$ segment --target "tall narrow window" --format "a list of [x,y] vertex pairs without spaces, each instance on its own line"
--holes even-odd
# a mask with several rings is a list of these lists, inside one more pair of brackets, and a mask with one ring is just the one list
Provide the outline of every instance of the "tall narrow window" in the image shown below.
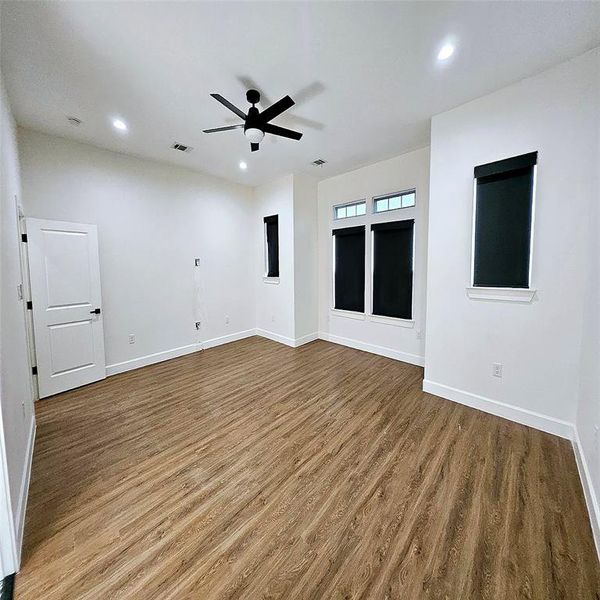
[[473,286],[488,287],[529,288],[530,282],[530,272],[535,166],[537,162],[537,151],[504,160],[475,167],[474,176],[476,180],[475,191],[475,213],[473,251]]
[[279,277],[279,253],[278,230],[278,215],[274,215],[272,216],[264,217],[265,239],[265,269],[267,277]]
[[333,230],[334,250],[334,308],[349,311],[364,312],[365,268],[365,226],[358,226]]
[[372,311],[374,315],[408,319],[412,319],[414,224],[414,220],[404,220],[395,222],[375,224],[371,225],[373,238],[373,306]]

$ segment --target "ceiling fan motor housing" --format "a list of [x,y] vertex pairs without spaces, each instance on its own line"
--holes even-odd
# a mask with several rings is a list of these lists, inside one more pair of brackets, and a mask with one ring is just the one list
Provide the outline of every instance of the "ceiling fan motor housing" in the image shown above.
[[260,100],[260,94],[257,90],[251,89],[247,91],[246,96],[248,102],[253,105],[257,104]]
[[[254,105],[249,110],[245,121],[244,132],[245,137],[252,143],[260,143],[264,136],[264,124],[260,118],[260,114],[258,110]],[[251,92],[255,92],[255,90],[249,90],[246,96],[250,96]],[[247,98],[250,102],[250,97]]]

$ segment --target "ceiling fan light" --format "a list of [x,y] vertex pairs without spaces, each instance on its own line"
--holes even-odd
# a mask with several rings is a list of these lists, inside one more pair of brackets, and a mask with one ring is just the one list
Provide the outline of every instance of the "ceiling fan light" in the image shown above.
[[254,143],[260,143],[264,136],[264,132],[257,128],[247,128],[244,133],[249,142]]

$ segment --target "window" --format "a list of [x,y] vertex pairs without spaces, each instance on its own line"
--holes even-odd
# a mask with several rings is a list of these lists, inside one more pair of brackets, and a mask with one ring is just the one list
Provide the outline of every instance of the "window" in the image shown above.
[[358,226],[333,230],[334,242],[334,308],[349,311],[364,312],[365,266],[365,226]]
[[530,288],[530,274],[534,184],[537,159],[537,152],[523,155],[475,167],[474,171],[475,183],[472,277],[474,287]]
[[414,244],[414,220],[405,220],[387,223],[371,224],[373,239],[373,301],[372,314],[376,315],[406,319],[412,319],[413,264]]
[[352,203],[338,206],[334,206],[334,219],[340,219],[358,216],[362,216],[366,215],[366,201],[360,201]]
[[265,239],[265,265],[266,277],[279,277],[279,255],[278,232],[278,215],[274,215],[272,216],[264,217]]
[[409,191],[403,192],[385,196],[374,198],[374,212],[379,213],[397,209],[414,207],[416,200],[416,190],[411,190]]

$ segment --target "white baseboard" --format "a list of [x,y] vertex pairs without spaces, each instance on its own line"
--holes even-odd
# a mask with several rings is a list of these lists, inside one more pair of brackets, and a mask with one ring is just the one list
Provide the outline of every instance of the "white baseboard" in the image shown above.
[[572,423],[498,401],[425,379],[423,383],[423,390],[427,392],[455,402],[519,423],[564,438],[572,440],[574,436],[574,427]]
[[106,366],[106,374],[109,376],[161,362],[195,352],[202,348],[199,344],[195,343],[184,346],[163,351],[143,356]]
[[229,343],[250,337],[256,334],[254,328],[249,330],[243,331],[214,338],[204,341],[201,345],[203,349],[207,349],[221,345]]
[[600,506],[593,485],[590,471],[577,430],[572,441],[575,456],[583,489],[591,525],[597,553],[600,560]]
[[196,343],[159,352],[139,357],[129,360],[109,365],[106,368],[106,374],[109,376],[179,357],[199,351],[246,338],[255,335],[255,330],[251,329],[207,340],[200,343]]
[[278,342],[286,345],[291,347],[295,347],[296,343],[295,339],[271,332],[263,329],[257,328],[255,331],[256,335]]
[[21,555],[27,503],[31,474],[34,447],[35,443],[36,424],[34,416],[32,416],[29,433],[26,454],[25,470],[23,474],[16,513],[15,523],[16,535],[15,534],[18,567],[20,565]]
[[313,333],[305,335],[295,339],[294,342],[294,347],[298,347],[318,339],[319,337],[318,332],[313,332]]
[[424,357],[419,355],[398,351],[393,349],[356,340],[338,336],[323,332],[319,332],[319,338],[330,342],[346,346],[371,353],[381,355],[385,357],[412,364],[419,366],[424,366]]
[[293,348],[298,347],[313,341],[319,338],[319,334],[316,332],[297,338],[292,338],[285,336],[263,329],[258,328],[254,330],[254,334],[283,344]]

